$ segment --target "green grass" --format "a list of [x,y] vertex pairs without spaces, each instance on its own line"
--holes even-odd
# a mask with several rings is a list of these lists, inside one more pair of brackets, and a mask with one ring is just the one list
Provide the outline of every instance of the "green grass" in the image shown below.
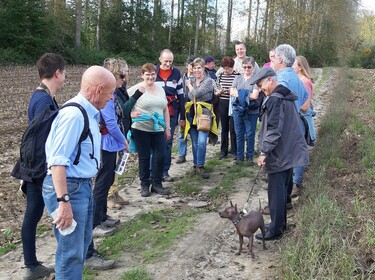
[[140,258],[143,263],[148,263],[157,260],[165,256],[165,251],[171,247],[176,239],[184,235],[192,226],[199,211],[191,210],[185,211],[169,209],[159,211],[141,214],[138,218],[124,224],[116,234],[104,240],[103,244],[99,247],[99,251],[105,255],[110,256],[116,259],[123,251],[134,252],[134,257]]
[[15,249],[16,247],[17,246],[13,243],[9,243],[5,245],[0,247],[0,256],[1,256]]
[[147,271],[141,268],[135,268],[126,272],[122,278],[122,280],[152,280],[152,279],[149,275]]
[[[348,106],[356,76],[352,72],[342,69],[341,79],[337,82],[334,95],[328,113],[322,122],[317,145],[314,150],[310,167],[307,174],[305,182],[304,197],[299,201],[295,219],[296,226],[291,237],[283,240],[281,244],[281,263],[278,267],[278,278],[283,279],[366,279],[366,268],[361,266],[361,262],[357,262],[365,252],[371,251],[369,246],[374,246],[374,210],[375,204],[374,199],[365,193],[371,188],[364,186],[356,188],[349,182],[345,185],[334,185],[330,180],[340,179],[333,175],[331,171],[347,168],[355,173],[358,167],[369,165],[375,158],[373,150],[375,146],[372,142],[374,133],[359,116],[357,109],[352,106],[349,111]],[[354,139],[358,140],[358,145],[348,146]],[[350,195],[350,188],[358,190],[354,195]],[[373,167],[371,171],[363,171],[363,174],[374,174]],[[346,191],[349,193],[348,198],[340,195]],[[359,177],[357,183],[367,178]],[[375,105],[369,102],[368,106],[371,108]],[[367,110],[365,107],[358,110]],[[345,159],[350,158],[350,163]],[[358,152],[362,156],[356,156]]]

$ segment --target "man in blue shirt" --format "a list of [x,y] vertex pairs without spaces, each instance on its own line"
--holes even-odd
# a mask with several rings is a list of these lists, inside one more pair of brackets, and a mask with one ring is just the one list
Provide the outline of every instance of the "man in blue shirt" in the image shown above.
[[[296,107],[299,112],[301,107],[308,99],[309,94],[305,87],[296,73],[292,67],[296,57],[296,53],[295,49],[291,46],[287,44],[283,44],[278,46],[275,50],[275,56],[272,61],[275,72],[276,70],[278,82],[286,87],[291,91],[296,94],[298,98],[295,102]],[[293,169],[293,180],[290,184],[288,191],[288,195],[287,202],[290,203],[291,199],[290,195],[291,195],[293,188],[293,183],[299,188],[302,188],[302,183],[305,166],[298,166]],[[304,136],[305,133],[305,129],[303,121],[300,118],[300,125]]]
[[[86,110],[88,116],[90,129],[93,137],[92,142],[89,137],[81,143],[81,153],[78,165],[72,165],[78,150],[78,142],[84,127],[84,117],[78,108],[71,106],[62,109],[54,120],[45,146],[48,171],[43,183],[43,198],[49,214],[57,210],[57,215],[53,222],[55,226],[54,230],[57,242],[55,269],[56,273],[56,279],[82,279],[83,266],[88,247],[92,239],[93,211],[92,178],[96,175],[100,158],[100,144],[101,138],[98,125],[99,112],[113,96],[116,84],[115,78],[111,72],[100,66],[92,66],[85,71],[82,77],[80,93],[67,102],[77,102]],[[67,235],[62,235],[60,231],[66,229],[72,225],[74,219],[77,224],[73,232]]]

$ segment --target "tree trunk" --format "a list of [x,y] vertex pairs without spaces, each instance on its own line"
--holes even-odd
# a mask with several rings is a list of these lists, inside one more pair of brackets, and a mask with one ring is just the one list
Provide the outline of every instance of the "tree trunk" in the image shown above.
[[173,15],[174,7],[174,0],[172,0],[171,9],[171,16],[169,30],[168,41],[168,45],[169,49],[171,47],[172,31],[173,26],[174,22],[174,13]]
[[257,5],[256,12],[255,21],[254,32],[255,42],[259,43],[258,42],[258,28],[259,12],[259,2],[261,1],[257,0]]
[[96,50],[99,51],[100,49],[100,28],[101,16],[102,4],[102,0],[98,0],[98,10],[97,17],[96,34]]
[[75,44],[78,49],[81,45],[81,38],[82,20],[82,0],[76,0],[76,25]]
[[251,24],[251,20],[252,10],[251,12],[252,4],[252,0],[250,0],[249,3],[248,19],[247,30],[247,36],[245,36],[249,39],[247,40],[250,40],[250,36],[251,32],[250,34]]
[[230,41],[231,35],[231,28],[232,14],[233,4],[233,0],[228,0],[228,5],[227,20],[226,37],[225,44],[225,48],[228,53],[229,50]]
[[218,42],[218,35],[217,37],[218,31],[217,27],[218,15],[218,0],[216,0],[215,3],[215,7],[214,24],[214,48],[216,53],[219,49]]
[[201,12],[201,2],[202,1],[198,0],[198,5],[196,11],[196,23],[195,30],[194,47],[194,56],[197,56],[198,50],[199,33],[200,18]]

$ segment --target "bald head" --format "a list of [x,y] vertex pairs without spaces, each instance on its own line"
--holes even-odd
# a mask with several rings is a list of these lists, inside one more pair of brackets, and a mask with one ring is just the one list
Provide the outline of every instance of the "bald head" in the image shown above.
[[106,103],[113,97],[113,93],[116,87],[116,80],[113,74],[108,70],[103,67],[99,66],[90,66],[84,73],[82,77],[81,84],[81,94],[87,98],[97,109],[101,109],[105,107]]
[[165,49],[161,51],[159,59],[160,63],[160,68],[164,70],[169,70],[172,66],[174,58],[172,51],[168,49]]

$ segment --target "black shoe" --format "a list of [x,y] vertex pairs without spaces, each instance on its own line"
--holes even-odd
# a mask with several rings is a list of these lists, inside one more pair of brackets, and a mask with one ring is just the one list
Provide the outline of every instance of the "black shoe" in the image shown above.
[[36,266],[30,267],[26,267],[26,270],[23,279],[25,280],[38,279],[50,276],[51,273],[54,273],[54,268],[44,267],[40,261],[39,264]]
[[151,191],[161,195],[169,195],[170,193],[170,191],[161,186],[152,186]]
[[141,196],[144,197],[149,197],[151,194],[149,190],[149,187],[141,186]]
[[106,227],[109,228],[115,227],[116,225],[120,224],[120,220],[119,219],[115,219],[109,216],[107,216],[107,219],[103,222],[101,224]]
[[176,164],[180,164],[186,162],[186,157],[184,156],[179,156],[177,160],[176,159]]
[[266,232],[263,239],[263,236],[261,233],[255,235],[256,239],[261,240],[276,240],[281,238],[282,236],[282,234],[273,235],[269,232]]
[[102,270],[107,270],[113,268],[115,265],[115,261],[113,260],[108,260],[102,257],[99,253],[95,252],[94,252],[92,256],[86,259],[84,263],[84,267],[89,269]]
[[249,158],[248,157],[247,162],[250,167],[255,166],[255,164],[253,160],[253,158]]
[[163,181],[166,182],[172,182],[175,180],[173,178],[168,175],[163,175]]
[[199,166],[201,167],[197,167],[197,173],[201,175],[203,179],[207,179],[209,178],[209,174],[207,173],[206,172],[204,166]]
[[221,154],[219,158],[219,160],[221,160],[227,157],[227,155],[223,154]]

